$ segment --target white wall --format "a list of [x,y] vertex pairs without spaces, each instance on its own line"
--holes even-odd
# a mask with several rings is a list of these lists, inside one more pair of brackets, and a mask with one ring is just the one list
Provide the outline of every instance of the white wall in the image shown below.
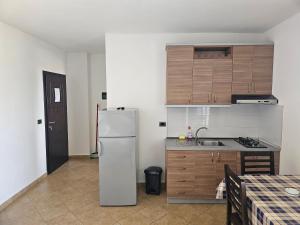
[[9,198],[46,172],[46,162],[45,131],[44,124],[37,125],[37,119],[44,119],[43,85],[42,72],[44,70],[60,73],[65,73],[65,56],[63,52],[56,48],[31,36],[0,22],[0,123],[0,205]]
[[273,93],[279,98],[280,104],[284,105],[283,132],[283,141],[281,159],[281,173],[286,174],[300,174],[300,165],[299,161],[300,157],[299,139],[300,129],[300,118],[299,114],[300,110],[300,44],[300,31],[299,27],[300,21],[300,12],[267,32],[268,37],[274,41],[275,46]]
[[89,57],[89,101],[90,115],[89,119],[90,123],[90,146],[91,152],[95,152],[95,148],[96,126],[96,115],[97,103],[99,103],[101,109],[106,108],[106,100],[101,100],[101,92],[106,91],[106,87],[105,64],[105,54],[101,53],[97,53],[99,54],[91,54]]
[[156,165],[164,167],[165,156],[164,147],[164,139],[166,136],[166,128],[162,128],[158,127],[158,121],[166,121],[165,92],[165,75],[166,55],[165,50],[166,44],[179,43],[193,44],[210,43],[254,43],[267,41],[266,35],[254,34],[233,34],[216,33],[212,34],[106,34],[106,73],[107,79],[108,107],[120,106],[135,107],[139,109],[140,113],[139,124],[140,122],[139,143],[139,158],[140,165],[139,176],[139,180],[143,182],[144,176],[143,171],[147,166]]
[[90,155],[90,144],[89,111],[89,102],[88,79],[88,53],[68,53],[67,56],[66,68],[67,76],[68,119],[69,145],[69,155]]

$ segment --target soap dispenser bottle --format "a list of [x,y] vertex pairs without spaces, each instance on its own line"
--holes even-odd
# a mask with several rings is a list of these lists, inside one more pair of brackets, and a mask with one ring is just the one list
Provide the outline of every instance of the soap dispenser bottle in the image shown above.
[[187,137],[187,139],[191,140],[193,137],[193,133],[191,127],[192,126],[188,126]]

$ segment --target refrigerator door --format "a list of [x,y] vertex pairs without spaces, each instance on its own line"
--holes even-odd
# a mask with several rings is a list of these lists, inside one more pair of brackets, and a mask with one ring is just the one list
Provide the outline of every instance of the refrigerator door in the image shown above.
[[127,109],[129,110],[116,110],[100,111],[99,118],[99,137],[131,137],[136,136],[136,110],[131,109],[133,110]]
[[107,206],[130,205],[136,205],[137,201],[137,187],[135,150],[136,146],[136,141],[135,137],[131,137],[127,138],[100,138],[99,141],[100,146],[99,153],[100,195],[100,205]]

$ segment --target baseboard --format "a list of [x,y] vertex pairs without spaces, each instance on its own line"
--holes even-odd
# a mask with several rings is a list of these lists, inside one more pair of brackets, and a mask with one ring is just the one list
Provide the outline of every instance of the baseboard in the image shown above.
[[88,155],[69,155],[69,159],[88,159],[91,157]]
[[44,174],[31,183],[20,191],[11,197],[6,201],[0,205],[0,213],[3,210],[17,199],[23,195],[28,191],[31,189],[40,182],[47,176],[47,173],[44,173]]

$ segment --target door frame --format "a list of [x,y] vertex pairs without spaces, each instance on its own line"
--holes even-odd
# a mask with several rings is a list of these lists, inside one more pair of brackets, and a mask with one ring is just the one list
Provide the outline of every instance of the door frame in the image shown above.
[[[48,125],[49,119],[48,121],[47,103],[47,99],[46,82],[46,78],[48,75],[64,77],[66,78],[66,75],[62,74],[60,74],[44,70],[43,71],[43,93],[44,99],[43,97],[44,103],[44,121],[45,133],[46,151],[46,158],[47,174],[48,174],[52,173],[48,171],[50,171],[49,164],[49,132]],[[68,130],[68,117],[67,117],[66,121],[67,125],[67,143],[68,141],[67,148],[68,154],[69,154],[69,149]],[[67,105],[67,90],[65,90],[66,102]],[[69,159],[69,155],[68,155],[68,159]],[[66,112],[68,112],[67,110]],[[68,115],[68,113],[66,114]]]

